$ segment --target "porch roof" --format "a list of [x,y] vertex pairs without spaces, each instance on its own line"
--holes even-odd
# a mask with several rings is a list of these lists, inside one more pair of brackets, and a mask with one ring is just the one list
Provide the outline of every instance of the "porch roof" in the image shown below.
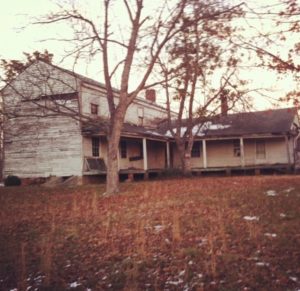
[[[164,141],[169,140],[169,137],[164,134],[161,133],[156,129],[151,128],[143,126],[136,125],[128,123],[124,123],[123,126],[121,133],[121,136],[143,137]],[[102,124],[83,124],[82,129],[83,136],[84,135],[88,135],[86,136],[95,135],[105,135],[106,131],[106,126],[103,122]]]

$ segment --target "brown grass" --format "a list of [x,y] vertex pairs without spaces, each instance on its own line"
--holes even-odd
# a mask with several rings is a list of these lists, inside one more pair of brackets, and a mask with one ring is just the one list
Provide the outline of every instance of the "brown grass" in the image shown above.
[[[88,290],[191,290],[296,290],[300,288],[300,179],[296,176],[271,176],[263,177],[197,178],[130,183],[121,184],[122,194],[112,197],[103,197],[104,185],[72,188],[48,189],[40,187],[8,188],[0,188],[0,290],[9,290],[15,288],[19,290]],[[276,196],[269,196],[265,193],[271,189],[276,191]]]

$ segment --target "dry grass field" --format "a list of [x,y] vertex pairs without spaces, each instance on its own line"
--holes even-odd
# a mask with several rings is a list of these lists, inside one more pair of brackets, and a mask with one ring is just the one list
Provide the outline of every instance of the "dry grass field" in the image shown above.
[[122,192],[119,196],[103,197],[104,185],[94,185],[72,188],[12,187],[0,189],[0,290],[268,290],[300,290],[300,176],[262,176],[260,177],[227,177],[187,178],[145,182],[125,183],[121,185]]

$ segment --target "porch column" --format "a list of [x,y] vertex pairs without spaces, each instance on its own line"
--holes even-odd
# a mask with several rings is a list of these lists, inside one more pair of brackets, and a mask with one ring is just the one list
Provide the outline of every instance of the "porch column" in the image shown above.
[[241,162],[241,166],[244,167],[245,165],[245,159],[244,144],[244,140],[241,136],[240,141],[240,146]]
[[287,155],[288,165],[291,166],[291,159],[290,152],[289,141],[287,136],[285,136],[285,140]]
[[166,152],[167,158],[166,156],[167,160],[167,167],[169,170],[170,166],[170,144],[168,140],[166,143]]
[[207,157],[206,144],[206,140],[203,139],[202,141],[202,145],[203,159],[203,168],[207,168]]
[[144,171],[147,171],[148,170],[148,166],[147,151],[147,143],[146,138],[143,138],[143,157],[144,167]]

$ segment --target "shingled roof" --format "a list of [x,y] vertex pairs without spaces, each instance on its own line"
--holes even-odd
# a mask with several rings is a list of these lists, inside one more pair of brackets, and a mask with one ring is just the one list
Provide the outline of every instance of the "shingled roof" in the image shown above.
[[[233,114],[229,114],[225,116],[219,115],[206,120],[195,120],[195,128],[197,131],[197,125],[201,127],[197,136],[208,137],[222,137],[237,136],[257,134],[280,134],[290,132],[297,112],[297,108],[287,108],[283,109],[279,109],[262,111],[252,112],[246,112]],[[161,126],[159,130],[160,133],[170,135],[170,130],[166,125]],[[183,127],[181,131],[185,131]],[[176,126],[174,123],[174,129]]]
[[[284,109],[269,110],[263,111],[238,113],[234,114],[229,114],[225,116],[218,115],[208,120],[195,120],[195,127],[197,130],[197,125],[200,126],[198,137],[224,137],[248,135],[261,134],[284,134],[292,131],[292,126],[297,112],[297,108],[286,108]],[[122,131],[122,135],[128,135],[133,136],[154,138],[164,140],[172,137],[169,129],[166,123],[161,125],[156,129],[152,129],[142,126],[135,125],[128,123],[124,123]],[[105,125],[84,124],[82,128],[83,134],[88,135],[104,134],[105,130]],[[182,127],[182,132],[184,132],[185,127]],[[175,128],[174,121],[173,124]]]

